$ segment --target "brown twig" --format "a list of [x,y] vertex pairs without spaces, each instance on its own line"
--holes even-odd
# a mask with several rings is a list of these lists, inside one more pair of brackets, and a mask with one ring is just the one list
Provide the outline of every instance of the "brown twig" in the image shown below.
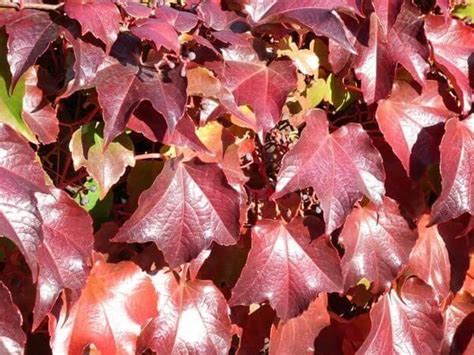
[[135,157],[135,160],[139,160],[154,159],[164,159],[164,158],[163,154],[159,153],[149,153],[145,154],[137,155]]
[[12,8],[20,10],[21,9],[33,9],[47,11],[53,11],[57,10],[62,7],[65,3],[53,4],[49,4],[27,3],[19,3],[11,1],[0,1],[0,8]]

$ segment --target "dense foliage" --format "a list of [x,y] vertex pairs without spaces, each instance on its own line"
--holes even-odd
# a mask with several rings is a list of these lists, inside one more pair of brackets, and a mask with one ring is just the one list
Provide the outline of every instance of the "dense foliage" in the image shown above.
[[130,354],[154,351],[159,354],[305,354],[399,354],[474,353],[474,253],[474,117],[473,113],[474,57],[473,1],[453,0],[175,0],[142,2],[121,0],[70,0],[62,1],[0,1],[0,353]]

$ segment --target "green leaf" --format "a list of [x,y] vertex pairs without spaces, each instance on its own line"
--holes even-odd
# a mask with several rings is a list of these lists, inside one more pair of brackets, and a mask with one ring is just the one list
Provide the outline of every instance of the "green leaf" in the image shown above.
[[464,4],[456,5],[451,13],[455,16],[461,19],[466,20],[466,22],[471,23],[474,18],[474,0],[466,0]]
[[9,65],[7,61],[7,50],[6,39],[4,35],[0,35],[0,122],[3,122],[13,128],[31,142],[34,143],[38,143],[36,138],[22,118],[23,97],[25,93],[25,80],[24,75],[19,81],[11,95],[9,93],[9,84],[11,80],[11,74],[9,70]]
[[341,111],[351,103],[353,99],[353,94],[346,89],[341,79],[337,77],[331,73],[328,77],[326,83],[327,84],[325,100],[329,103],[334,107],[336,111]]
[[74,198],[77,203],[88,212],[89,212],[94,221],[95,225],[99,225],[104,222],[109,218],[111,210],[113,203],[113,193],[111,192],[107,194],[103,200],[100,200],[100,189],[97,182],[93,178],[84,183],[83,188]]
[[324,79],[318,79],[316,80],[310,84],[306,90],[306,98],[308,99],[310,107],[316,107],[324,98],[326,94],[327,90],[327,85]]

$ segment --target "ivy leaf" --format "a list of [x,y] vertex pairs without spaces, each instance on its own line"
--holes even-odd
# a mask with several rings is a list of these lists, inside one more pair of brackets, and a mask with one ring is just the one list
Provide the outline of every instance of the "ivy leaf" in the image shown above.
[[358,36],[358,43],[356,47],[359,53],[354,65],[356,74],[361,80],[365,100],[370,104],[384,98],[390,93],[397,63],[403,65],[416,81],[423,86],[429,67],[427,60],[429,53],[426,47],[417,38],[423,24],[417,8],[405,1],[391,30],[386,35],[375,12],[371,14],[368,31],[362,30]]
[[321,203],[326,224],[326,232],[329,234],[343,224],[345,218],[350,212],[355,202],[359,200],[365,195],[378,204],[382,204],[382,198],[385,192],[384,183],[385,175],[380,154],[372,145],[369,137],[360,125],[352,123],[342,127],[330,135],[326,114],[320,110],[311,110],[306,116],[306,126],[299,140],[294,147],[283,159],[282,166],[277,178],[276,192],[273,196],[274,199],[279,198],[290,192],[307,187],[312,187]]
[[187,32],[194,28],[197,24],[198,20],[197,16],[191,13],[183,11],[179,11],[171,7],[167,6],[160,6],[155,9],[155,18],[160,21],[166,22],[175,28],[179,32]]
[[471,107],[472,101],[472,91],[471,87],[472,81],[472,54],[474,51],[474,31],[471,26],[466,25],[461,21],[448,17],[442,16],[428,16],[425,20],[425,31],[427,39],[431,43],[433,50],[433,57],[435,62],[448,77],[455,90],[458,97],[461,102],[461,106],[463,113],[468,113]]
[[116,40],[120,29],[119,25],[121,20],[120,12],[114,3],[109,0],[95,0],[91,2],[86,2],[74,0],[66,0],[64,6],[64,10],[69,17],[78,21],[82,30],[82,36],[89,32],[95,37],[103,42],[106,46],[107,52],[109,52],[113,44]]
[[5,36],[0,36],[0,121],[15,129],[21,135],[33,143],[38,143],[37,139],[23,119],[22,115],[23,105],[23,97],[25,93],[25,78],[20,79],[12,92],[9,92],[9,87],[11,76],[7,59],[7,49]]
[[418,222],[418,239],[410,255],[409,265],[415,275],[432,287],[437,300],[439,303],[448,296],[450,291],[451,267],[448,252],[446,246],[437,226],[426,227],[430,219],[429,215],[423,215]]
[[105,147],[102,129],[102,125],[98,125],[94,122],[83,126],[73,133],[69,146],[71,152],[75,170],[85,167],[88,172],[98,183],[100,190],[99,196],[101,200],[106,196],[111,187],[116,183],[125,172],[126,168],[129,166],[133,167],[135,164],[133,143],[125,133],[121,135]]
[[70,291],[69,295],[71,302],[75,302],[79,297],[84,286],[89,272],[88,261],[92,251],[93,237],[92,219],[63,191],[56,189],[51,189],[50,194],[36,193],[37,205],[42,221],[43,240],[38,251],[38,259],[39,269],[35,307],[34,322],[33,327],[37,328],[43,319],[51,310],[61,291],[66,288]]
[[467,119],[461,121],[457,118],[452,118],[446,123],[445,134],[442,139],[440,147],[441,155],[440,162],[440,166],[442,181],[442,189],[441,194],[432,207],[431,224],[443,222],[456,218],[466,212],[474,215],[474,180],[473,171],[474,153],[474,115],[470,115]]
[[137,210],[123,226],[113,240],[117,242],[135,242],[142,243],[153,241],[164,254],[166,260],[173,268],[194,258],[214,241],[223,245],[231,245],[236,243],[239,235],[239,194],[229,186],[221,169],[215,164],[202,164],[196,159],[188,163],[177,160],[168,161],[150,189],[141,194]]
[[387,34],[393,26],[399,13],[404,0],[372,0],[375,12],[380,21],[382,27],[385,33]]
[[99,47],[79,36],[79,32],[75,27],[71,26],[67,29],[63,28],[61,32],[64,36],[66,40],[72,47],[75,59],[73,66],[74,76],[71,81],[68,82],[65,92],[61,94],[61,98],[67,97],[79,90],[90,88],[94,83],[98,69],[105,59],[105,52]]
[[232,335],[231,331],[230,310],[224,297],[211,281],[196,280],[192,281],[182,281],[178,283],[172,273],[162,273],[155,276],[155,286],[159,295],[159,315],[150,322],[144,329],[139,342],[139,350],[143,351],[148,348],[158,353],[168,354],[193,353],[225,354],[229,352]]
[[157,296],[152,283],[150,277],[132,262],[121,262],[117,264],[108,264],[101,260],[96,261],[78,301],[69,310],[64,304],[58,319],[50,318],[50,327],[52,331],[51,345],[53,352],[60,353],[81,354],[87,346],[93,344],[102,354],[135,353],[137,339],[143,326],[153,317],[157,314]]
[[264,63],[259,61],[249,62],[244,61],[228,60],[221,65],[213,68],[226,89],[232,93],[238,105],[250,105],[257,119],[256,126],[257,133],[262,137],[280,121],[282,113],[282,109],[288,95],[292,90],[296,89],[297,78],[296,73],[296,69],[290,60],[280,60],[274,61],[268,66]]
[[280,321],[277,326],[273,325],[271,330],[270,341],[270,347],[269,351],[270,355],[285,354],[314,354],[314,341],[321,330],[330,324],[330,318],[327,309],[327,295],[322,294],[313,301],[312,301],[307,310],[297,317],[284,322]]
[[253,0],[246,6],[246,10],[252,15],[253,20],[259,24],[274,23],[281,23],[289,20],[303,25],[307,27],[317,35],[327,37],[335,41],[348,50],[355,53],[355,51],[345,35],[343,22],[334,14],[335,7],[354,9],[354,6],[347,6],[354,4],[354,1],[342,1],[337,4],[331,1],[323,0],[271,0],[261,1]]
[[442,97],[438,91],[439,86],[436,81],[428,80],[425,87],[420,94],[408,83],[401,81],[395,82],[391,96],[387,99],[379,101],[376,113],[376,118],[380,128],[386,140],[402,163],[408,174],[419,176],[421,171],[413,171],[413,169],[424,169],[429,165],[437,162],[439,158],[439,145],[442,133],[440,129],[446,120],[455,114],[447,109]]
[[32,66],[25,74],[25,92],[23,99],[22,117],[33,133],[37,136],[39,141],[44,144],[54,143],[57,139],[59,132],[59,123],[56,112],[51,103],[44,95],[43,91],[38,86],[38,69]]
[[159,20],[153,19],[147,19],[142,21],[138,21],[135,26],[131,28],[131,32],[138,37],[143,40],[148,40],[152,42],[155,46],[156,50],[160,50],[161,47],[164,47],[178,54],[179,54],[180,50],[180,45],[178,36],[173,26],[165,22]]
[[0,303],[2,306],[0,309],[0,352],[6,354],[18,355],[24,353],[26,341],[26,336],[22,328],[22,316],[19,309],[13,302],[10,292],[6,286],[0,281]]
[[262,220],[253,228],[252,245],[246,264],[233,290],[230,302],[231,306],[269,301],[280,319],[287,320],[297,316],[307,309],[311,301],[321,292],[341,292],[342,280],[340,276],[340,270],[339,259],[335,250],[329,244],[325,237],[321,237],[312,243],[306,228],[299,219],[285,225],[282,221],[268,220]]
[[12,75],[10,90],[13,90],[21,76],[26,72],[47,49],[51,43],[58,37],[59,26],[53,22],[48,12],[31,10],[26,9],[19,12],[6,24],[6,31],[9,35],[7,44],[8,48],[8,53],[7,58]]
[[440,352],[443,332],[443,321],[440,309],[434,300],[432,289],[417,278],[410,278],[403,286],[399,295],[396,290],[392,290],[381,298],[373,307],[370,313],[372,328],[367,338],[356,354],[381,353],[397,353],[401,354]]
[[373,292],[378,293],[388,288],[403,266],[408,263],[410,253],[416,241],[416,233],[410,229],[408,223],[400,214],[397,203],[386,197],[380,208],[371,203],[364,207],[355,208],[347,218],[339,238],[340,242],[344,245],[345,252],[341,262],[345,290],[357,285],[360,280],[364,278],[373,283]]
[[103,110],[105,125],[104,132],[105,146],[123,132],[129,120],[131,114],[141,101],[149,100],[154,108],[163,115],[171,132],[173,132],[178,121],[183,116],[186,99],[186,82],[179,74],[180,68],[168,72],[164,81],[157,72],[146,68],[142,68],[132,65],[123,65],[119,63],[115,63],[98,72],[96,86],[98,94],[99,102]]

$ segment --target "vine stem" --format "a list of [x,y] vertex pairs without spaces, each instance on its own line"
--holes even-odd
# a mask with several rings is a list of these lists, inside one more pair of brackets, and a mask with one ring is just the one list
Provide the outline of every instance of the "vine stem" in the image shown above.
[[148,153],[146,154],[136,155],[135,158],[135,160],[139,160],[154,159],[164,159],[164,156],[160,153]]
[[0,8],[5,8],[26,9],[33,9],[47,11],[54,11],[60,8],[64,5],[64,3],[54,4],[29,3],[25,3],[22,1],[18,2],[8,1],[3,0],[1,1],[0,2]]

